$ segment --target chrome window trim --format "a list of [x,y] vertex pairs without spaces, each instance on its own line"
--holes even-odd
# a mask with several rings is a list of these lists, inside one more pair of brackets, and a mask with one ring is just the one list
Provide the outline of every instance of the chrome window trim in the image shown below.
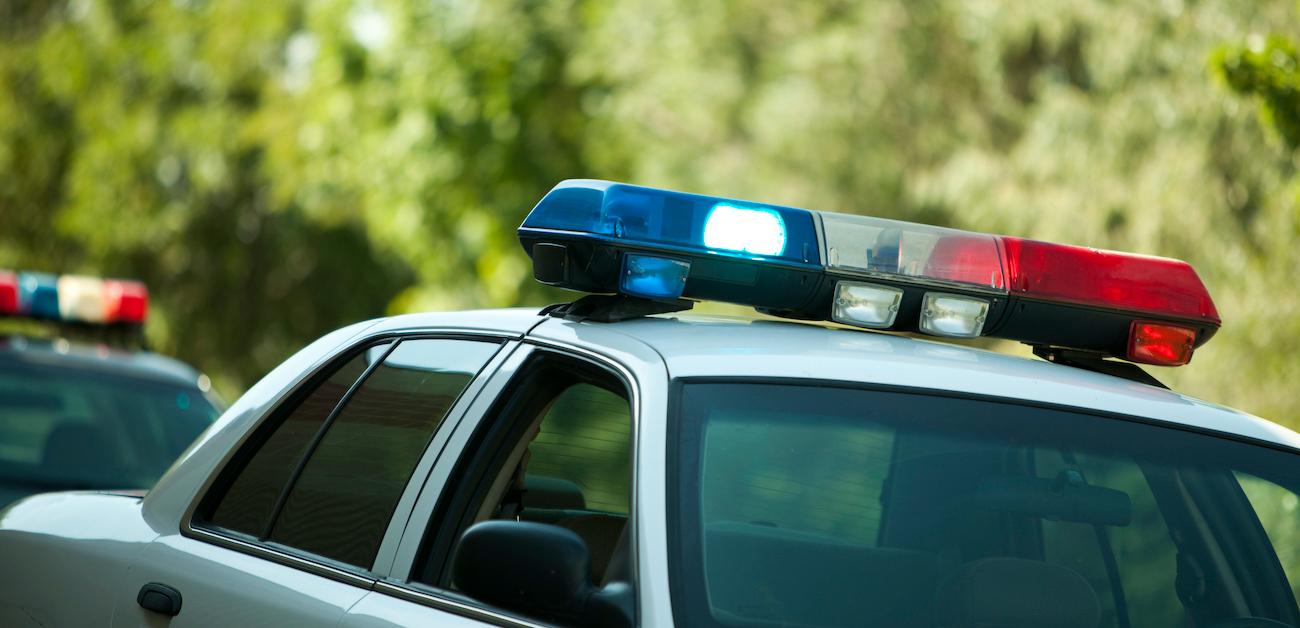
[[205,529],[190,529],[185,536],[276,563],[339,582],[369,590],[373,589],[376,579],[362,576],[357,573],[329,565],[322,561],[315,561],[290,553],[277,550],[265,544],[246,541]]
[[[222,475],[236,455],[246,447],[251,436],[281,410],[288,398],[314,380],[342,355],[366,345],[385,340],[397,341],[412,339],[456,339],[500,342],[501,346],[461,395],[453,408],[462,416],[448,416],[458,425],[464,413],[469,409],[486,382],[490,380],[505,358],[518,347],[520,335],[516,333],[434,327],[379,331],[352,338],[347,344],[332,352],[279,393],[267,411],[246,429],[234,445],[226,451],[191,499],[180,521],[179,531],[182,536],[260,558],[343,583],[370,589],[378,579],[372,565],[370,569],[349,566],[345,568],[329,564],[324,558],[316,558],[306,552],[291,552],[267,542],[242,539],[236,533],[218,528],[195,525],[196,512],[218,477]],[[394,531],[391,517],[376,558],[377,562]],[[413,485],[423,485],[414,473],[403,493],[403,498]],[[454,426],[448,420],[437,432],[454,432]],[[422,456],[417,469],[424,460]]]
[[400,585],[385,581],[376,581],[372,589],[374,592],[394,597],[399,599],[472,619],[485,621],[499,626],[537,628],[545,628],[546,624],[535,623],[526,619],[502,613],[485,606],[480,606],[445,597],[433,592]]

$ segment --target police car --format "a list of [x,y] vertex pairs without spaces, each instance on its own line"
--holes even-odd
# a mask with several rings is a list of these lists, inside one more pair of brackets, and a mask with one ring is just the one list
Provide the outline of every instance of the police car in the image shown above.
[[[580,179],[561,183],[537,205],[518,232],[539,280],[591,294],[549,309],[405,315],[348,326],[305,347],[248,391],[144,498],[88,493],[29,497],[0,516],[0,622],[5,625],[224,626],[747,626],[1270,627],[1299,625],[1300,539],[1296,517],[1300,436],[1272,423],[1168,391],[1134,364],[1185,364],[1221,323],[1195,271],[1178,261]],[[1045,359],[1028,359],[854,327],[955,338],[994,337],[1026,341]],[[698,299],[754,306],[776,318],[745,320],[683,314]]]
[[207,378],[183,363],[145,351],[135,350],[148,310],[148,292],[143,284],[132,281],[0,271],[0,507],[33,493],[73,489],[144,489],[152,485],[182,451],[217,418],[218,401],[212,396]]

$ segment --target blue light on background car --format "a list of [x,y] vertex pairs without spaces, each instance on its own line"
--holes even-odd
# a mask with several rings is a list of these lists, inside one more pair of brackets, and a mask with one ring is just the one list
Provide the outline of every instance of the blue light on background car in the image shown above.
[[768,209],[738,207],[720,202],[711,209],[706,220],[703,236],[703,244],[710,249],[735,251],[765,256],[779,256],[784,252],[786,241],[785,225],[779,213]]
[[26,312],[29,316],[41,318],[56,319],[60,317],[58,294],[58,277],[52,274],[38,273],[19,273],[18,278],[18,306],[20,311]]
[[655,299],[678,299],[682,294],[690,268],[689,262],[648,255],[629,254],[624,257],[624,265],[620,287],[620,292],[633,296]]

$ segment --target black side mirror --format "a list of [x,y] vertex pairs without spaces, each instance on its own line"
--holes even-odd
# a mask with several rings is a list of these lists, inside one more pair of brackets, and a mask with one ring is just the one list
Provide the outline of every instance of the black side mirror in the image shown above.
[[590,583],[589,550],[584,540],[572,531],[558,526],[511,520],[491,520],[472,525],[460,538],[452,565],[453,585],[463,593],[482,602],[524,615],[567,624],[611,626],[632,626],[633,591],[625,583],[613,583],[601,590]]

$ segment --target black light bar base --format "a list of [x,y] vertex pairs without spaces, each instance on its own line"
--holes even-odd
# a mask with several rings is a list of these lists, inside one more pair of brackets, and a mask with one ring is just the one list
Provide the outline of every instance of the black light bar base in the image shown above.
[[1135,364],[1105,359],[1104,353],[1068,349],[1039,345],[1032,345],[1034,355],[1047,361],[1120,378],[1165,389],[1168,387]]
[[661,301],[621,295],[586,295],[573,302],[548,306],[542,310],[540,314],[576,321],[587,321],[609,323],[659,314],[690,310],[695,305],[692,301],[681,299],[670,301]]

